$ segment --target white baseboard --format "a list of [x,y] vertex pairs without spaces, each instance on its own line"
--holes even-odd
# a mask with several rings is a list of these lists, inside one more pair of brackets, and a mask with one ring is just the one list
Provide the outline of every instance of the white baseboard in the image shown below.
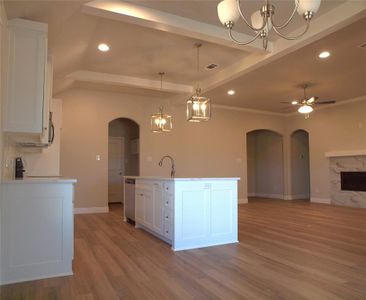
[[246,198],[239,198],[238,200],[238,204],[247,204],[248,203],[248,199]]
[[101,213],[108,213],[109,211],[109,207],[84,207],[80,208],[74,208],[74,214],[84,214]]
[[321,198],[311,197],[311,203],[316,203],[327,204],[331,204],[331,199],[325,198]]
[[252,193],[250,194],[251,196],[248,195],[248,197],[254,197],[267,198],[278,199],[282,199],[282,200],[284,199],[284,195],[282,194],[273,194],[257,193]]
[[305,199],[309,199],[310,197],[310,195],[308,194],[297,194],[293,195],[287,195],[285,196],[285,200],[292,200]]

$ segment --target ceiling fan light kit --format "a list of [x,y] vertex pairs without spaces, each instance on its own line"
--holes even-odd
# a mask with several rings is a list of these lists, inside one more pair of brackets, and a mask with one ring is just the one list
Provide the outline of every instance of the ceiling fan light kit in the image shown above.
[[306,119],[309,118],[309,114],[314,110],[313,106],[316,105],[329,104],[333,104],[337,102],[332,100],[328,101],[324,101],[318,102],[318,97],[314,96],[313,96],[309,98],[307,97],[306,90],[308,86],[307,84],[303,84],[302,87],[304,91],[302,100],[298,101],[297,100],[293,100],[290,102],[281,102],[283,103],[300,106],[297,111],[302,114],[304,114]]
[[[246,45],[251,43],[260,37],[263,41],[263,48],[267,50],[268,40],[268,35],[273,27],[274,32],[282,38],[289,40],[294,40],[299,38],[305,34],[308,31],[310,24],[312,18],[318,10],[320,6],[321,0],[294,0],[294,8],[288,19],[283,24],[278,24],[274,21],[275,7],[269,0],[265,0],[263,6],[251,15],[251,22],[248,21],[243,12],[240,0],[222,0],[217,7],[217,11],[220,22],[228,29],[231,40],[240,45]],[[303,17],[306,22],[306,26],[303,32],[296,36],[288,36],[282,33],[281,30],[286,27],[293,19],[296,13]],[[244,21],[249,28],[253,30],[254,36],[247,41],[240,41],[235,38],[232,31],[233,27],[240,18]]]

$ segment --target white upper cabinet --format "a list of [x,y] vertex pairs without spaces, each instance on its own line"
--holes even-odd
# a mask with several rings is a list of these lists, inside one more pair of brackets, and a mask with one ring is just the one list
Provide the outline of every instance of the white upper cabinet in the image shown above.
[[4,131],[22,133],[31,133],[42,134],[45,129],[46,119],[49,97],[47,82],[47,24],[40,23],[21,19],[13,19],[8,22],[7,74],[5,94],[4,113]]

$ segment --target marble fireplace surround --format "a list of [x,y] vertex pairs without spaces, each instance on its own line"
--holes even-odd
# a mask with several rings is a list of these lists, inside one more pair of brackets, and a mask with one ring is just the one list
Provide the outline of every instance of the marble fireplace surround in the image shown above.
[[366,171],[366,148],[365,150],[345,151],[326,152],[325,156],[329,158],[330,162],[330,184],[331,204],[338,205],[356,207],[362,208],[366,208],[366,192],[358,191],[341,191],[341,185],[340,172],[349,171]]

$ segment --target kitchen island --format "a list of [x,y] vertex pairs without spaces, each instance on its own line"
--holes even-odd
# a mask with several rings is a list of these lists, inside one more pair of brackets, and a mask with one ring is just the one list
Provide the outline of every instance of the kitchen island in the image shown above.
[[238,242],[238,218],[237,211],[238,203],[237,182],[240,178],[171,178],[126,176],[135,180],[135,228],[141,228],[153,234],[171,245],[174,251],[212,246]]

